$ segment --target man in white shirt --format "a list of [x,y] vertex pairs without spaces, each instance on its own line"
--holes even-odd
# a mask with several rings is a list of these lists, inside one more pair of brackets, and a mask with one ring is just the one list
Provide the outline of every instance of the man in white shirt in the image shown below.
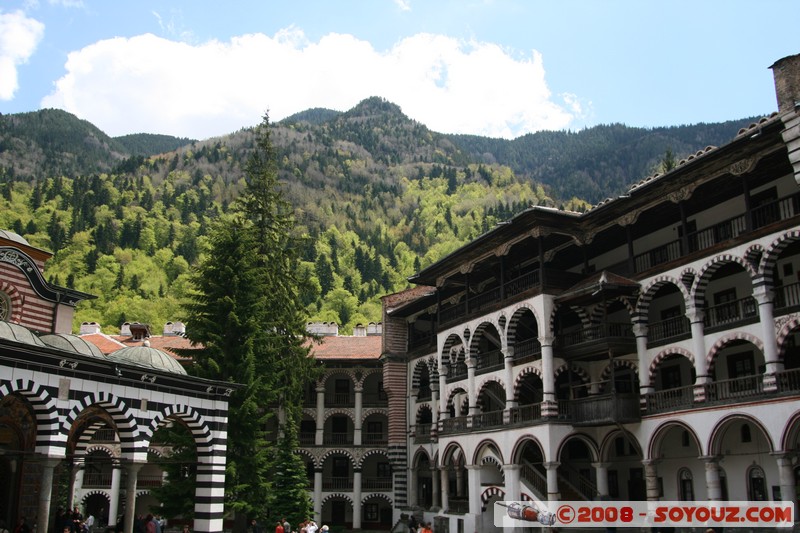
[[307,523],[306,528],[306,532],[309,533],[316,533],[318,529],[318,527],[316,523],[312,520],[311,520]]

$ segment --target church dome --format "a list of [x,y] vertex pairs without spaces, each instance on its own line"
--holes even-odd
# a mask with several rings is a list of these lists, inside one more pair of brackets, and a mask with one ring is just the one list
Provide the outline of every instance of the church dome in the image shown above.
[[108,359],[118,362],[157,370],[186,375],[187,373],[184,367],[175,359],[163,351],[153,348],[148,345],[142,346],[133,346],[120,349],[108,355]]
[[0,339],[4,339],[26,344],[40,346],[46,346],[38,337],[25,327],[5,321],[0,321]]
[[39,337],[45,344],[54,348],[72,352],[82,355],[104,359],[105,357],[97,346],[85,340],[78,336],[69,334],[49,334]]

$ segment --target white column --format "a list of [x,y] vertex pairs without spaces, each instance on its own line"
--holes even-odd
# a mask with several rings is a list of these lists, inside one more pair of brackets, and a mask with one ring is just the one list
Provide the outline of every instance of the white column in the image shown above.
[[138,472],[145,465],[142,463],[135,463],[133,462],[126,465],[127,472],[126,493],[126,503],[124,519],[124,533],[133,533],[133,524],[135,516],[136,492]]
[[449,505],[449,474],[447,465],[440,467],[441,493],[441,508],[447,512]]
[[[417,406],[418,402],[417,400],[419,391],[415,389],[410,389],[408,399],[408,415],[409,431],[412,436],[416,435],[417,415]],[[434,408],[431,410],[435,411],[435,401],[434,404]]]
[[121,465],[114,463],[112,467],[112,477],[111,486],[109,494],[110,496],[108,520],[108,525],[116,525],[119,513],[119,508],[121,469]]
[[792,504],[795,508],[795,519],[797,522],[797,504],[795,500],[796,492],[794,473],[792,462],[792,454],[778,452],[774,454],[778,465],[779,480],[781,495],[781,501],[786,504]]
[[438,421],[439,417],[438,407],[439,403],[439,388],[438,383],[432,383],[431,386],[431,414],[432,416],[431,433],[434,434],[438,433],[437,428]]
[[316,409],[316,422],[315,445],[319,446],[323,445],[324,425],[325,390],[323,386],[318,386],[316,389],[317,394]]
[[647,353],[647,344],[648,326],[643,323],[635,323],[632,329],[636,339],[637,357],[639,372],[639,385],[641,394],[645,394],[653,392],[654,388],[650,382],[649,371],[649,363]]
[[355,414],[354,437],[354,446],[360,446],[362,442],[362,429],[363,397],[363,387],[358,385],[355,389]]
[[475,390],[475,368],[476,364],[475,360],[471,357],[466,360],[468,380],[468,401],[469,408],[468,415],[474,415],[478,414],[477,401],[478,391]]
[[774,315],[774,308],[773,304],[774,292],[767,288],[763,279],[754,287],[754,297],[759,305],[759,316],[762,334],[765,364],[764,381],[764,387],[765,391],[773,391],[777,390],[776,372],[782,371],[784,367],[783,363],[779,358],[775,328]]
[[642,463],[644,467],[645,474],[646,496],[648,501],[659,501],[660,496],[658,483],[657,460],[643,460]]
[[592,463],[592,465],[595,469],[597,484],[598,495],[601,500],[608,499],[609,495],[608,472],[609,463],[597,462],[599,463]]
[[543,386],[543,399],[541,413],[543,417],[553,417],[558,416],[558,406],[555,393],[554,360],[553,347],[554,337],[552,335],[538,337],[541,345],[542,382]]
[[354,479],[353,502],[353,529],[357,530],[361,529],[361,522],[362,510],[361,506],[362,488],[361,486],[362,482],[362,474],[360,469],[354,471]]
[[414,507],[419,505],[418,496],[418,473],[416,468],[413,465],[408,468],[408,480],[407,493],[408,495],[407,500],[410,507]]
[[515,399],[513,373],[513,365],[514,347],[508,347],[503,350],[504,358],[504,370],[506,385],[506,403],[505,408],[507,412],[511,409],[517,406],[517,402]]
[[711,381],[711,377],[708,373],[708,367],[706,359],[706,351],[705,342],[704,323],[705,311],[692,306],[686,309],[686,316],[689,318],[691,326],[692,344],[694,355],[694,362],[696,377],[694,391],[694,401],[699,402],[705,401],[705,389],[704,385]]
[[475,515],[477,518],[481,513],[481,465],[466,465],[468,477],[468,483],[469,513]]
[[320,523],[322,522],[321,509],[322,511],[322,475],[323,473],[321,468],[315,468],[314,475],[314,510],[313,508],[315,519],[314,517],[315,522]]
[[722,501],[722,489],[719,471],[719,467],[718,462],[720,458],[717,456],[705,456],[700,458],[705,464],[705,476],[707,492],[707,497],[709,501]]
[[516,464],[503,464],[503,471],[505,474],[505,500],[512,501],[518,501],[521,499],[520,478],[521,466]]
[[[439,416],[438,420],[442,420],[447,417],[446,378],[445,371],[446,373],[445,366],[439,366],[439,390],[440,394],[439,399]],[[435,408],[434,404],[431,409]]]
[[561,462],[546,462],[542,464],[546,468],[547,494],[548,502],[554,502],[558,501],[560,497],[558,485],[558,478],[557,469]]
[[[52,491],[55,468],[62,459],[53,457],[46,457],[41,461],[42,469],[40,481],[39,502],[36,520],[38,531],[46,532],[49,528],[50,517],[49,517],[52,495]],[[29,522],[31,526],[34,524]]]
[[441,492],[440,491],[440,474],[437,468],[431,466],[430,470],[431,476],[431,510],[435,511],[440,509]]

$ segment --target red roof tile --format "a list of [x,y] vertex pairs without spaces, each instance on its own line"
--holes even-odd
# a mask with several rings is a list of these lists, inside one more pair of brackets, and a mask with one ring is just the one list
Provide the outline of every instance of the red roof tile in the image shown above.
[[311,353],[314,358],[320,360],[376,360],[380,358],[382,351],[382,336],[329,336],[327,337],[321,337],[321,344],[312,343],[311,349]]

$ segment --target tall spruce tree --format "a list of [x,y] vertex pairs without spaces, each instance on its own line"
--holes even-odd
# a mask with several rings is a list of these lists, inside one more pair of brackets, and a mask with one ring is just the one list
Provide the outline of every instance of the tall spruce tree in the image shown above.
[[[298,251],[303,249],[294,230],[291,205],[284,199],[279,187],[275,152],[271,144],[269,120],[267,115],[257,129],[257,145],[245,168],[246,187],[241,197],[233,204],[231,216],[215,224],[209,238],[209,247],[193,277],[195,293],[187,308],[187,336],[202,348],[191,352],[197,364],[197,373],[205,377],[242,384],[230,398],[226,479],[226,507],[240,518],[251,516],[261,517],[280,502],[305,519],[310,513],[310,502],[305,490],[298,490],[298,473],[303,474],[303,463],[294,456],[303,389],[315,377],[314,362],[309,356],[302,297],[308,281],[298,277]],[[276,412],[277,406],[284,412],[281,447],[266,440],[266,420]]]

